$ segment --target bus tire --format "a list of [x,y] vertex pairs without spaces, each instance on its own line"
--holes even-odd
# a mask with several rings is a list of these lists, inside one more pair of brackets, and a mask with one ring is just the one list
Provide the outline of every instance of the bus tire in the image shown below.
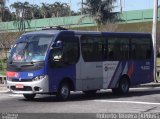
[[57,93],[57,95],[56,95],[59,100],[65,101],[69,99],[70,93],[70,87],[68,83],[64,82],[62,82],[59,87]]
[[128,78],[126,77],[122,77],[119,83],[119,88],[120,94],[127,94],[129,91],[130,83]]
[[22,95],[26,98],[25,99],[29,100],[33,100],[36,95],[37,94],[24,94]]
[[118,88],[113,88],[112,91],[114,94],[127,94],[129,91],[130,83],[128,78],[126,77],[122,77],[119,82]]
[[84,94],[88,95],[92,95],[96,94],[97,90],[90,90],[88,91],[83,91]]

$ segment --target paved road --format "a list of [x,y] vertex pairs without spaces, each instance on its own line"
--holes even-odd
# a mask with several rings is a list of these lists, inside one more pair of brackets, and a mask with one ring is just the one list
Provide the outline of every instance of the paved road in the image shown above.
[[[61,102],[57,100],[55,96],[41,95],[36,96],[36,98],[32,101],[28,101],[24,99],[22,95],[13,94],[9,93],[5,93],[1,92],[0,95],[0,112],[5,113],[7,112],[12,113],[64,113],[160,113],[160,88],[156,87],[146,87],[148,88],[142,87],[144,88],[137,88],[131,89],[129,94],[125,96],[117,96],[113,94],[110,90],[98,92],[96,95],[91,97],[87,96],[80,92],[76,93],[72,93],[71,98],[69,101],[65,102]],[[94,115],[91,115],[90,118]]]

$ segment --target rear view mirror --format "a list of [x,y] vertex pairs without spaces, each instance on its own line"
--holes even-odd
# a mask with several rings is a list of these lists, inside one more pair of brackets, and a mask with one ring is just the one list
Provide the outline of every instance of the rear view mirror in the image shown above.
[[57,41],[53,44],[52,49],[52,61],[57,62],[61,61],[63,54],[63,50],[62,41]]
[[53,48],[56,49],[62,49],[62,41],[56,41],[56,43],[54,43]]
[[58,50],[54,49],[54,53],[52,55],[52,60],[55,61],[60,61],[62,58],[63,53],[61,49],[56,49]]

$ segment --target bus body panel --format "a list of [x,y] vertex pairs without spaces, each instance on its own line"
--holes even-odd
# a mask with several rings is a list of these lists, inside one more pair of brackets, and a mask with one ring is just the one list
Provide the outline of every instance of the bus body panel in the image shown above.
[[67,80],[67,79],[71,80],[75,87],[76,77],[76,66],[74,65],[71,66],[70,66],[60,69],[62,68],[55,68],[51,67],[49,68],[48,66],[48,70],[49,72],[47,73],[49,77],[49,92],[56,92],[58,89],[58,87],[62,80]]
[[[46,73],[49,77],[49,92],[56,92],[58,89],[58,87],[63,80],[67,80],[68,79],[72,82],[75,87],[76,85],[75,86],[76,80],[76,65],[72,65],[61,67],[56,67],[51,65],[50,62],[51,58],[50,60],[50,54],[51,50],[49,50],[47,54],[46,60],[47,59],[45,63],[46,65],[45,64]],[[60,40],[62,39],[60,38],[66,37],[66,41],[71,39],[67,39],[73,37],[74,37],[74,32],[72,31],[61,31],[57,33],[54,38],[54,42],[52,42],[50,47],[52,47],[54,43],[55,43]]]
[[[131,86],[140,85],[138,84],[148,83],[154,81],[153,76],[153,63],[150,61],[145,60],[147,61],[132,61],[129,63],[129,67],[128,74],[131,78],[130,77],[131,81]],[[131,73],[132,72],[134,73]]]
[[82,86],[82,90],[93,90],[100,89],[102,86],[103,73],[102,70],[102,62],[91,62],[87,63],[82,63],[81,68],[81,74]]
[[103,76],[103,87],[101,87],[105,89],[113,87],[112,85],[114,85],[111,83],[114,83],[116,87],[116,83],[118,82],[119,77],[121,73],[122,67],[120,64],[121,63],[117,61],[111,62],[113,61],[107,61],[103,62],[103,70],[102,68]]
[[11,71],[7,71],[7,74],[8,78],[12,78],[16,81],[17,80],[22,80],[23,78],[24,82],[26,80],[31,80],[37,76],[42,75],[40,74],[44,74],[44,68],[41,68],[43,69],[33,71],[29,71],[25,72],[27,71],[21,72],[16,72],[18,71],[15,72]]
[[[21,93],[25,94],[24,93],[28,94],[37,93],[48,93],[49,91],[49,81],[48,76],[44,76],[44,78],[40,80],[34,81],[32,80],[35,78],[40,75],[44,74],[44,69],[39,69],[41,70],[26,72],[17,72],[7,71],[7,78],[12,78],[12,81],[8,80],[7,81],[7,86],[10,87],[10,90],[15,93]],[[21,86],[25,89],[18,88],[20,89],[16,89],[17,87],[17,86]],[[40,90],[35,90],[36,87],[40,88],[38,89]]]
[[[153,68],[152,63],[148,61],[144,62],[126,61],[113,61],[115,62],[109,61],[105,61],[107,62],[91,63],[90,63],[84,66],[84,65],[85,64],[81,65],[81,75],[83,75],[83,77],[77,79],[76,87],[80,87],[76,89],[79,90],[88,90],[103,89],[107,89],[116,88],[121,77],[125,75],[126,77],[127,75],[130,81],[130,85],[133,86],[145,83],[148,83],[153,81],[153,71],[152,73]],[[100,64],[104,63],[103,64],[103,65]],[[98,72],[100,73],[97,73]]]

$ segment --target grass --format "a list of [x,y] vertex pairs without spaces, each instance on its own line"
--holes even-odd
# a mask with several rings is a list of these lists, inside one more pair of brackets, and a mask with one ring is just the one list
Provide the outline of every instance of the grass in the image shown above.
[[157,66],[160,66],[160,58],[157,58]]
[[6,75],[6,60],[2,60],[1,58],[0,63],[0,75]]
[[6,76],[4,75],[6,75],[6,71],[0,71],[0,75]]

